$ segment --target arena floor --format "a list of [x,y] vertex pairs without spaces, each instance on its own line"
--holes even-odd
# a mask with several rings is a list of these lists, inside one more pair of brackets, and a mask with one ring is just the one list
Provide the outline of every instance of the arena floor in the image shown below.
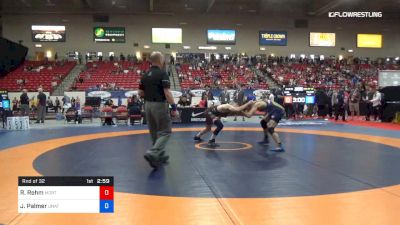
[[[173,135],[167,147],[171,163],[154,172],[143,159],[143,152],[151,146],[145,125],[109,127],[101,127],[97,124],[73,125],[51,122],[47,126],[37,125],[28,131],[0,131],[0,224],[42,225],[81,224],[89,225],[114,224],[123,225],[174,224],[191,225],[215,224],[322,225],[370,224],[395,225],[400,219],[400,126],[382,126],[374,123],[352,124],[340,124],[322,120],[297,122],[283,121],[278,130],[283,141],[286,153],[274,153],[267,150],[275,145],[265,146],[257,144],[263,136],[256,119],[247,122],[227,122],[218,140],[222,146],[215,149],[208,149],[207,145],[193,143],[192,138],[203,124],[194,124],[189,126],[175,125]],[[115,176],[115,214],[34,214],[17,214],[17,176]]]

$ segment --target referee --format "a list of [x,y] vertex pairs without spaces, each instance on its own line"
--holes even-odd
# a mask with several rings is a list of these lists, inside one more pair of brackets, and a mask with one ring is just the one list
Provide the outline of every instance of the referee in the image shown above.
[[164,149],[171,135],[171,119],[169,111],[168,103],[170,104],[172,109],[171,114],[174,117],[178,115],[177,111],[177,107],[175,103],[171,92],[170,91],[170,85],[169,78],[166,72],[162,70],[164,63],[164,56],[159,52],[153,52],[150,56],[150,61],[152,65],[149,71],[141,77],[139,95],[145,99],[145,113],[149,131],[150,132],[153,146],[145,153],[144,157],[148,162],[151,167],[155,169],[168,161],[169,157],[165,153]]

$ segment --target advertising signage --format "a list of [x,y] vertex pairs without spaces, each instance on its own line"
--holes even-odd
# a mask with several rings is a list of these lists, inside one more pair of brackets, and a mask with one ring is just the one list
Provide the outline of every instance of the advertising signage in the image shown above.
[[360,48],[382,48],[382,35],[380,34],[357,34],[357,47]]
[[125,43],[125,28],[123,27],[94,27],[93,32],[94,42],[102,43]]
[[224,30],[211,29],[207,30],[207,43],[210,44],[219,44],[234,45],[236,42],[236,31],[234,30]]
[[314,32],[310,32],[310,46],[313,47],[335,47],[335,41],[336,37],[335,33],[324,33]]
[[65,26],[59,26],[39,25],[32,25],[31,27],[32,37],[32,41],[35,42],[65,42],[66,40]]
[[287,32],[283,31],[260,31],[259,34],[259,45],[264,46],[286,46],[287,44]]
[[182,29],[180,28],[152,28],[152,43],[172,44],[181,44],[182,42]]

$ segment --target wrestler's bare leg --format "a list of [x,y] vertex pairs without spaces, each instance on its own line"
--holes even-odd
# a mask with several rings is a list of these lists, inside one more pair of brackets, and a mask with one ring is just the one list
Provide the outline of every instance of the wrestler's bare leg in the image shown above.
[[[227,104],[225,104],[218,107],[221,107],[221,110],[226,111],[233,113],[238,113],[246,109],[250,106],[254,104],[254,101],[250,101],[245,104],[241,106],[235,106]],[[217,109],[220,110],[220,108]]]
[[212,127],[212,125],[205,125],[207,126],[196,135],[196,136],[200,138],[202,136],[207,133],[211,131]]

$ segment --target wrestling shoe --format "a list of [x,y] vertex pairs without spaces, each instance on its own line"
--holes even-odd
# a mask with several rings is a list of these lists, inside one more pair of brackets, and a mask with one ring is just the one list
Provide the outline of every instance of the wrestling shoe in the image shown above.
[[264,139],[264,140],[257,143],[260,145],[269,145],[269,140],[268,139]]
[[193,140],[197,142],[201,142],[204,140],[200,138],[201,137],[196,136],[192,139],[195,139]]
[[285,152],[284,148],[282,146],[274,149],[269,150],[271,151],[276,152]]
[[208,141],[208,146],[211,147],[220,147],[218,146],[220,145],[216,144],[215,139],[212,139]]

